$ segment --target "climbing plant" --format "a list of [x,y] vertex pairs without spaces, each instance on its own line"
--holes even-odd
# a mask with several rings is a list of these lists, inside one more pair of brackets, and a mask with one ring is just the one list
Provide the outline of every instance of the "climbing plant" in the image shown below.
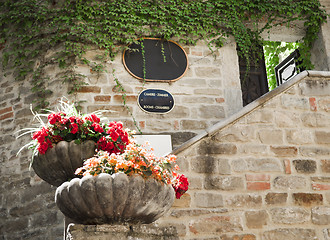
[[[212,47],[221,47],[228,36],[233,36],[240,50],[241,55],[250,61],[249,54],[257,51],[258,45],[262,44],[261,33],[268,30],[277,25],[289,25],[296,20],[305,20],[306,34],[301,41],[301,53],[304,57],[303,64],[308,68],[312,67],[309,60],[309,51],[322,22],[326,20],[326,14],[317,0],[181,0],[78,0],[0,0],[0,43],[2,50],[2,66],[5,72],[13,68],[16,79],[21,80],[30,79],[33,86],[32,90],[36,93],[39,107],[47,107],[47,97],[50,93],[47,89],[48,78],[45,74],[44,68],[50,64],[55,64],[64,69],[63,80],[71,83],[73,92],[84,84],[83,78],[76,75],[72,67],[78,60],[90,66],[96,71],[105,71],[104,64],[91,62],[83,57],[87,49],[92,46],[103,50],[105,58],[112,58],[126,46],[142,36],[159,37],[165,39],[175,38],[184,44],[194,44],[199,40],[205,40]],[[50,48],[56,52],[51,57],[46,54]]]
[[283,42],[269,41],[265,41],[263,47],[264,47],[265,63],[267,72],[268,84],[270,90],[274,89],[277,85],[276,80],[274,68],[280,63],[280,57],[282,57],[282,60],[295,50],[299,48],[301,44],[299,43],[291,42],[293,43]]

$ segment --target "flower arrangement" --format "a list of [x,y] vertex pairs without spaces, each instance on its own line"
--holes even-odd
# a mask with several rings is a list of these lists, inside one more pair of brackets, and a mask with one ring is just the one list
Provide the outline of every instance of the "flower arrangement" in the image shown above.
[[189,184],[187,179],[183,174],[179,174],[175,171],[179,170],[179,167],[176,163],[176,155],[169,155],[165,157],[156,157],[153,152],[153,148],[148,148],[148,142],[144,145],[139,145],[132,139],[123,152],[119,154],[106,152],[107,151],[98,151],[95,156],[84,161],[84,165],[76,170],[75,174],[84,176],[89,175],[96,176],[102,173],[115,174],[113,173],[122,172],[129,176],[135,174],[140,174],[144,179],[153,178],[156,180],[173,186],[176,194],[176,198],[180,198],[188,189]]
[[[129,142],[129,135],[133,133],[128,130],[123,128],[123,124],[120,122],[101,123],[101,117],[100,119],[101,112],[96,112],[88,115],[84,115],[77,111],[74,105],[65,102],[61,100],[60,103],[60,108],[58,112],[51,112],[48,114],[43,114],[35,113],[31,110],[35,118],[37,118],[40,124],[40,127],[23,129],[24,133],[17,137],[19,137],[28,133],[32,134],[32,141],[21,148],[19,152],[24,148],[29,148],[33,150],[33,157],[37,154],[45,154],[49,148],[52,148],[57,143],[61,141],[74,141],[78,144],[84,141],[93,140],[96,144],[97,149],[106,151],[110,153],[122,153]],[[43,119],[47,118],[47,123],[44,123]]]
[[[153,149],[146,145],[138,145],[135,141],[132,135],[135,132],[123,128],[123,124],[119,122],[102,123],[106,119],[101,119],[102,112],[96,112],[87,115],[83,115],[77,111],[74,105],[61,100],[60,107],[57,112],[50,111],[49,114],[43,114],[35,113],[31,110],[34,116],[39,122],[40,126],[33,128],[27,128],[22,130],[26,132],[17,137],[30,133],[32,136],[32,140],[20,149],[29,148],[33,150],[31,165],[32,167],[33,157],[38,154],[42,155],[46,153],[48,149],[53,148],[53,146],[61,141],[74,141],[78,144],[88,140],[91,140],[95,142],[97,154],[93,157],[85,160],[83,166],[74,171],[76,175],[90,175],[95,176],[101,173],[113,174],[118,172],[122,172],[129,176],[133,174],[140,174],[144,179],[153,178],[165,184],[172,185],[176,194],[176,198],[180,198],[188,189],[189,184],[187,178],[182,174],[176,173],[179,169],[174,155],[169,155],[165,157],[156,157],[153,152]],[[46,124],[42,119],[47,119]]]

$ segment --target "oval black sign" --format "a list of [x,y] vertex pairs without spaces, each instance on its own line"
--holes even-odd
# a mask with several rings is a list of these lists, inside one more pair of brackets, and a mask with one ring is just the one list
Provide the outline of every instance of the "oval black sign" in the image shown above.
[[174,105],[174,99],[172,95],[168,92],[164,90],[158,89],[146,89],[141,92],[138,97],[138,103],[141,109],[147,112],[158,113],[166,113],[172,110],[172,109]]
[[126,69],[130,74],[136,78],[148,81],[175,81],[182,77],[188,68],[188,61],[187,56],[183,48],[173,41],[165,41],[161,39],[153,38],[138,39],[138,43],[129,44],[129,49],[124,51],[123,56],[123,62]]

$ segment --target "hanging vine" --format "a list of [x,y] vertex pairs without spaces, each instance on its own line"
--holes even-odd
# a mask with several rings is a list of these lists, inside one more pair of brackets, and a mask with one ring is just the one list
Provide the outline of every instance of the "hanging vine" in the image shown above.
[[[104,71],[104,64],[94,65],[82,56],[91,45],[103,50],[105,57],[112,59],[129,44],[144,36],[157,37],[167,40],[174,37],[184,44],[194,44],[199,40],[206,40],[210,46],[222,47],[227,36],[233,36],[240,50],[240,54],[250,62],[249,56],[251,52],[257,53],[258,45],[262,44],[261,33],[270,29],[275,26],[285,24],[290,25],[293,21],[300,20],[305,21],[306,35],[301,41],[300,53],[303,57],[303,66],[308,69],[312,68],[310,60],[310,50],[313,42],[317,36],[320,26],[326,20],[326,14],[317,0],[288,1],[284,0],[145,0],[138,1],[131,0],[42,0],[0,0],[1,4],[0,11],[0,46],[2,46],[2,66],[5,72],[13,68],[16,79],[21,80],[32,79],[33,91],[37,94],[38,107],[46,107],[48,103],[46,99],[50,92],[45,89],[48,78],[42,69],[49,64],[57,64],[66,71],[64,79],[72,84],[72,93],[78,90],[84,83],[83,79],[76,75],[71,67],[79,60],[99,71]],[[56,54],[46,59],[46,54],[49,49],[55,50]]]

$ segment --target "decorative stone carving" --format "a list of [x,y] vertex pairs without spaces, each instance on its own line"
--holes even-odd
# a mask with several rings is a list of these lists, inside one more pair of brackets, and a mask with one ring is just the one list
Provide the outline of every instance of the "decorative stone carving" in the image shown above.
[[77,223],[90,225],[99,224],[124,223],[150,223],[156,220],[169,210],[173,203],[175,194],[172,186],[162,183],[151,178],[146,180],[139,175],[128,176],[123,173],[117,173],[113,175],[102,173],[96,177],[90,176],[85,176],[81,179],[75,178],[68,182],[63,183],[56,191],[55,202],[63,214]]
[[32,167],[38,176],[45,181],[50,184],[56,186],[60,186],[64,182],[75,177],[74,171],[83,165],[83,160],[92,157],[95,153],[95,141],[87,141],[80,144],[75,144],[74,141],[69,142],[61,141],[52,148],[48,149],[45,154],[39,154],[35,156],[33,160]]

